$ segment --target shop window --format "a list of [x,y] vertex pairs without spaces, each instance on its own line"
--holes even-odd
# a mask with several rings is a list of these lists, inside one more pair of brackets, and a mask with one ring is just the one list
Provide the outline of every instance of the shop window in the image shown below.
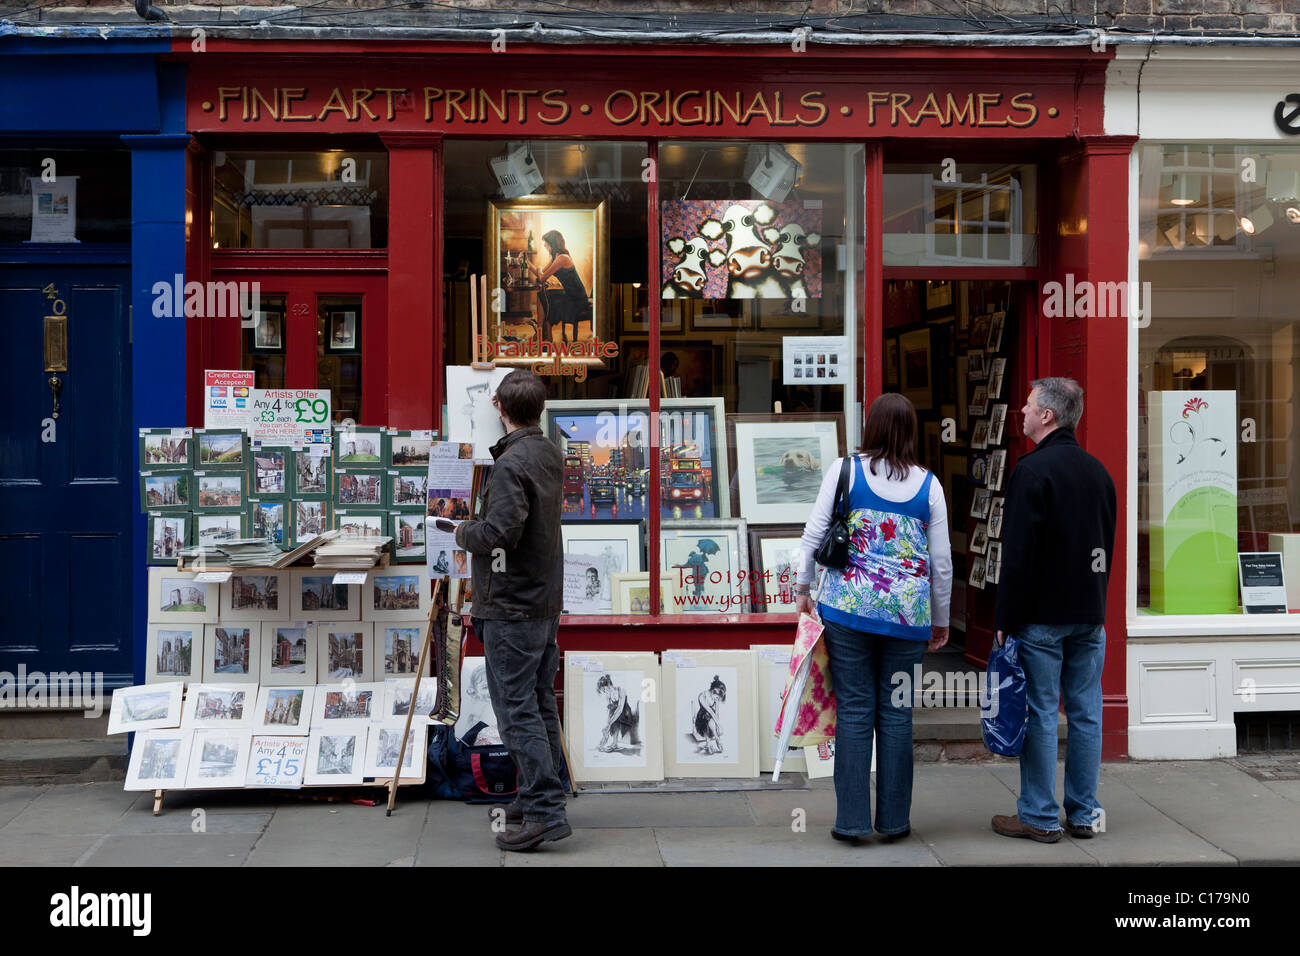
[[388,177],[387,153],[340,149],[314,151],[218,151],[214,153],[214,198],[213,247],[225,249],[357,249],[384,248],[387,244]]
[[884,262],[886,266],[1031,266],[1037,263],[1036,167],[1029,165],[956,164],[886,165],[884,172]]
[[286,299],[284,295],[264,295],[260,297],[260,308],[255,317],[251,328],[243,328],[242,335],[243,368],[255,370],[255,388],[276,389],[285,388],[287,331],[286,320]]
[[361,422],[362,381],[363,296],[317,296],[317,388],[330,390],[335,422],[347,420]]
[[0,243],[63,242],[88,243],[129,243],[131,239],[131,158],[129,150],[115,149],[0,149]]
[[1138,607],[1150,613],[1241,613],[1238,555],[1249,552],[1282,552],[1289,592],[1300,579],[1293,542],[1300,508],[1300,477],[1295,456],[1300,353],[1300,151],[1297,147],[1237,145],[1153,145],[1140,148],[1139,277],[1144,288],[1136,301],[1149,303],[1138,336]]

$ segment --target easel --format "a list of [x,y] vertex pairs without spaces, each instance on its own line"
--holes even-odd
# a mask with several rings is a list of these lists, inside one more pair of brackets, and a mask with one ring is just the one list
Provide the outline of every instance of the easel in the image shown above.
[[427,621],[410,704],[406,718],[394,776],[388,783],[389,790],[386,816],[391,816],[395,803],[397,787],[405,757],[406,748],[409,740],[411,723],[415,713],[420,685],[427,665],[432,639],[434,621],[438,613],[438,597],[445,579],[440,578],[435,581],[432,590],[429,615]]
[[481,346],[489,344],[487,339],[489,326],[488,313],[487,276],[474,274],[470,278],[470,292],[472,355],[471,368],[478,370],[492,370],[497,366],[491,358],[492,352],[484,350]]

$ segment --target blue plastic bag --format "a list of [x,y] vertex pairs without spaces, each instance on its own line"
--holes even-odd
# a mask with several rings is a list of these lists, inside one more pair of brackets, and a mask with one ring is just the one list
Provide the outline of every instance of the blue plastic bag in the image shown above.
[[981,702],[981,720],[983,741],[988,750],[996,754],[1007,756],[1019,756],[1022,750],[1027,724],[1027,696],[1025,672],[1019,660],[1019,640],[1008,636],[1000,647],[995,644],[991,651],[986,670],[986,683]]

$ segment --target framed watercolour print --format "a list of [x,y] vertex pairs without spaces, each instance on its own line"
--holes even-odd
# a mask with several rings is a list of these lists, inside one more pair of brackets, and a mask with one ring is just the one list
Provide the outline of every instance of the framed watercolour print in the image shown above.
[[644,522],[634,519],[620,521],[569,523],[561,526],[565,554],[579,555],[597,560],[600,564],[600,613],[613,613],[613,575],[644,571]]
[[189,545],[189,531],[193,518],[191,514],[179,512],[170,513],[162,512],[150,512],[148,519],[148,548],[147,563],[153,565],[168,565],[175,566],[179,558],[181,550]]
[[359,467],[378,468],[383,467],[384,430],[380,428],[338,426],[334,432],[334,449],[335,463],[337,467]]
[[379,716],[384,721],[394,721],[405,718],[411,710],[414,702],[414,715],[413,724],[420,721],[427,721],[435,706],[438,686],[436,681],[421,679],[417,696],[415,692],[415,677],[407,678],[387,678],[384,682],[383,708]]
[[332,310],[327,313],[325,345],[327,354],[356,353],[361,349],[361,332],[359,314],[356,310]]
[[203,683],[190,685],[185,701],[181,726],[188,729],[244,729],[251,726],[257,689],[246,685]]
[[290,616],[292,620],[305,620],[322,622],[333,621],[360,621],[360,585],[334,585],[332,573],[315,574],[309,571],[299,574],[295,573]]
[[259,682],[261,658],[261,624],[254,622],[206,625],[204,651],[204,680],[211,682],[255,684]]
[[670,608],[665,608],[664,613],[743,613],[749,611],[748,581],[749,563],[747,525],[745,519],[723,519],[714,521],[662,521],[660,527],[661,572],[673,597]]
[[299,684],[294,686],[264,686],[259,689],[252,727],[254,733],[305,736],[309,731],[315,689],[314,685]]
[[202,675],[204,625],[200,624],[148,624],[147,629],[145,682],[149,684],[179,681],[186,684],[201,681]]
[[147,470],[140,472],[140,488],[142,509],[146,512],[183,511],[191,510],[196,504],[196,485],[193,473],[186,471],[158,472]]
[[239,429],[195,429],[196,450],[195,469],[202,471],[212,471],[226,469],[243,469],[247,467],[246,444],[245,433]]
[[431,593],[431,580],[427,573],[418,568],[402,569],[389,568],[372,570],[362,588],[361,616],[363,621],[403,621],[412,620],[423,622],[428,616]]
[[379,507],[384,505],[386,496],[385,487],[387,476],[382,472],[374,470],[361,470],[350,468],[341,468],[336,471],[335,480],[337,487],[336,501],[340,506]]
[[312,727],[314,731],[366,725],[382,714],[384,684],[374,682],[357,682],[331,686],[318,686],[313,702]]
[[325,446],[326,454],[313,454],[313,448],[292,451],[293,473],[293,485],[291,493],[296,498],[321,500],[329,497],[333,494],[331,478],[331,459],[329,453],[329,446]]
[[391,468],[400,470],[404,473],[427,474],[430,461],[430,447],[436,439],[434,431],[424,430],[406,430],[388,429],[385,434],[386,446],[385,459]]
[[290,502],[288,513],[292,515],[292,542],[295,548],[330,529],[329,502],[322,500],[301,500],[295,499]]
[[158,472],[180,469],[188,469],[193,467],[193,430],[188,428],[159,428],[155,429],[141,429],[139,433],[139,469]]
[[[515,199],[489,201],[485,256],[489,289],[501,290],[503,301],[500,311],[489,311],[489,338],[498,349],[494,358],[498,365],[533,365],[542,342],[571,344],[605,342],[610,336],[605,324],[608,314],[608,207],[605,201],[582,201],[565,197],[527,196]],[[572,357],[566,361],[603,365],[598,357]]]
[[[649,571],[617,574],[611,575],[611,610],[613,614],[628,615],[647,615],[651,613]],[[667,576],[661,576],[660,613],[671,613],[671,593]]]
[[660,666],[655,653],[600,653],[570,652],[565,655],[565,721],[574,776],[578,781],[601,781],[622,780],[655,781],[664,779],[662,726],[659,705]]
[[110,708],[108,734],[124,733],[161,728],[177,727],[181,724],[182,712],[181,707],[183,684],[180,680],[164,683],[154,683],[113,690]]
[[373,682],[376,667],[373,640],[373,625],[356,623],[320,624],[317,630],[317,679],[319,684],[330,684],[348,681]]
[[258,788],[296,789],[301,788],[305,771],[309,738],[301,736],[253,735],[245,780],[245,787]]
[[[750,648],[756,654],[756,673],[759,716],[757,742],[760,772],[767,773],[774,771],[780,748],[779,739],[775,733],[789,670],[791,645],[756,645]],[[788,747],[782,762],[782,772],[807,772],[803,747]]]
[[203,515],[194,515],[195,528],[195,544],[209,547],[221,541],[246,537],[246,518],[241,514]]
[[332,523],[335,529],[340,530],[344,536],[361,537],[377,537],[386,535],[388,513],[380,508],[352,507],[335,507],[332,517]]
[[247,575],[236,570],[229,580],[221,586],[221,602],[220,619],[223,623],[234,622],[288,621],[289,617],[290,593],[293,577],[292,572]]
[[[391,779],[397,772],[398,755],[402,745],[402,738],[405,731],[405,721],[370,725],[369,729],[364,773],[366,777]],[[412,720],[402,759],[401,780],[420,781],[424,779],[427,756],[427,725]]]
[[250,448],[250,473],[249,493],[250,497],[274,496],[287,496],[289,489],[288,463],[293,451],[289,446],[265,446],[258,442]]
[[390,677],[414,676],[418,668],[424,628],[412,621],[410,624],[390,623],[379,624],[376,628],[376,653],[382,661],[382,670],[375,676]]
[[219,584],[195,583],[193,573],[158,567],[149,569],[149,600],[147,618],[150,623],[203,623],[214,622],[218,619],[219,597]]
[[[646,517],[650,500],[648,487],[650,439],[648,401],[641,399],[600,401],[549,401],[541,422],[544,433],[561,448],[565,464],[561,517],[566,521],[599,521]],[[722,398],[663,399],[660,414],[661,517],[670,518],[709,518],[730,516],[724,406]],[[616,451],[622,461],[613,463]]]
[[329,729],[317,729],[309,737],[307,766],[304,781],[304,785],[323,785],[340,786],[360,784],[364,778],[363,765],[367,741],[368,727],[360,726],[355,728]]
[[285,499],[249,499],[249,525],[252,537],[269,538],[274,545],[286,551],[290,546],[291,526],[289,522],[291,513],[291,504]]
[[243,787],[251,741],[249,732],[220,729],[195,730],[185,785],[190,789],[214,789]]
[[426,564],[426,517],[424,513],[391,512],[390,517],[391,526],[388,530],[393,539],[393,564]]
[[844,448],[843,416],[837,413],[795,413],[774,415],[760,414],[728,414],[726,421],[732,472],[738,477],[732,495],[732,514],[742,515],[749,524],[806,522],[816,501],[824,476]]
[[297,684],[316,684],[318,655],[316,647],[316,626],[307,622],[297,621],[274,622],[269,620],[261,625],[261,655],[260,683],[265,686],[285,686]]
[[208,471],[194,471],[194,478],[197,494],[196,511],[207,514],[232,514],[244,510],[246,495],[246,474],[241,471],[212,472]]
[[665,774],[669,777],[753,777],[758,775],[757,744],[757,703],[754,653],[749,650],[672,650],[663,652],[662,681]]
[[796,611],[794,588],[799,570],[803,528],[802,524],[749,529],[749,546],[752,571],[749,589],[753,597],[756,611],[772,613],[792,613]]
[[179,789],[184,788],[192,743],[192,733],[177,729],[143,731],[136,735],[131,753],[124,790],[137,791]]
[[420,475],[399,473],[394,469],[390,469],[386,477],[387,505],[393,508],[414,507],[422,510],[427,506],[428,492],[428,481],[427,474]]

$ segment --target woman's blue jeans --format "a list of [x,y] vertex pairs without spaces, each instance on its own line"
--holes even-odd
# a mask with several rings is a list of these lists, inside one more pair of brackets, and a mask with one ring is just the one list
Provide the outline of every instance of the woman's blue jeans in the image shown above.
[[[876,776],[876,832],[887,835],[909,830],[913,776],[912,697],[914,669],[921,661],[928,642],[890,637],[824,622],[824,636],[829,656],[832,682],[837,704],[834,778],[837,801],[836,832],[860,837],[872,833],[870,798],[870,771],[874,731],[879,742]],[[901,687],[896,674],[907,675]]]

